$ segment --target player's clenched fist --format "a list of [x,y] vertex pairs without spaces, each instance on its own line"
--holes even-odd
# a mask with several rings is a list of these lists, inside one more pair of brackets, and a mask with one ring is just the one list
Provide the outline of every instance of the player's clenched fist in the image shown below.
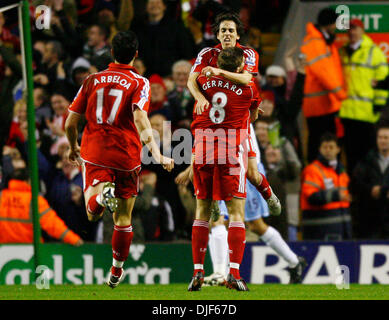
[[219,76],[220,74],[220,72],[218,68],[215,68],[213,67],[208,66],[202,69],[201,73],[205,75],[209,78],[213,76]]
[[81,165],[80,151],[80,147],[79,146],[75,146],[77,147],[71,148],[68,152],[68,158],[70,162],[74,164]]
[[160,162],[164,169],[168,171],[169,173],[174,167],[174,160],[171,158],[163,156],[161,156],[161,160]]

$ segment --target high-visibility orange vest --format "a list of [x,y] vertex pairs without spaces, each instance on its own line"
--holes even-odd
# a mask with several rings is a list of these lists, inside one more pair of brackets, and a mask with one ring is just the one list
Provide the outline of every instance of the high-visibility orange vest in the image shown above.
[[327,115],[338,111],[341,105],[341,101],[348,97],[344,88],[344,80],[342,70],[341,62],[338,51],[335,44],[328,45],[325,40],[322,34],[312,23],[308,23],[306,27],[306,35],[300,49],[302,53],[306,55],[307,65],[305,68],[306,72],[305,82],[304,86],[303,111],[305,117],[313,117]]
[[323,165],[319,160],[315,160],[302,171],[302,181],[300,202],[302,211],[326,211],[344,208],[349,208],[349,202],[343,201],[329,202],[323,205],[312,205],[308,200],[311,195],[317,192],[331,188],[336,188],[343,191],[347,194],[349,194],[348,187],[349,181],[349,177],[344,170],[339,174],[331,167]]
[[[32,198],[31,188],[27,182],[16,180],[10,180],[8,189],[1,190],[0,199],[0,243],[33,243],[33,229],[31,203],[31,196]],[[54,238],[61,240],[66,243],[74,244],[81,238],[68,228],[63,221],[59,218],[54,210],[50,208],[49,204],[42,196],[38,196],[38,205],[40,217],[40,222],[41,228]]]

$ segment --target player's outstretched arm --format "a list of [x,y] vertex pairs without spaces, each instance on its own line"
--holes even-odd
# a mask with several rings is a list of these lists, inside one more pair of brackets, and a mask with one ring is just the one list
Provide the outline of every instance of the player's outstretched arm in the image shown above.
[[148,148],[155,160],[163,166],[163,168],[170,172],[174,167],[174,160],[165,156],[161,155],[160,150],[154,139],[152,131],[151,125],[147,116],[147,112],[144,111],[137,108],[133,113],[134,117],[134,122],[136,126],[141,140]]
[[207,77],[216,76],[221,76],[237,84],[242,85],[248,85],[252,79],[253,75],[245,70],[243,73],[238,73],[227,71],[219,68],[215,68],[209,66],[202,69],[202,74],[206,75]]
[[81,164],[80,161],[80,147],[79,147],[77,139],[78,135],[78,123],[81,117],[81,115],[73,112],[70,112],[66,120],[65,125],[65,133],[69,142],[70,146],[70,149],[68,153],[68,158],[72,163]]
[[209,107],[209,103],[208,101],[201,92],[199,87],[197,83],[197,78],[200,74],[197,72],[191,72],[189,76],[187,84],[189,90],[196,101],[195,108],[195,110],[196,114],[200,114]]

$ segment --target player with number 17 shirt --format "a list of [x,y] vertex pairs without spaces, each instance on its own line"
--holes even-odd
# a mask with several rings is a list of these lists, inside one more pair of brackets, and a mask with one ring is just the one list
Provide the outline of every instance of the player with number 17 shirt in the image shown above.
[[150,88],[148,80],[138,75],[134,67],[124,64],[110,63],[107,69],[89,76],[80,89],[73,103],[69,106],[69,111],[85,115],[87,122],[83,135],[81,146],[81,158],[87,163],[119,170],[130,171],[140,167],[141,142],[133,120],[133,112],[135,106],[147,113],[150,103],[149,94]]
[[[70,146],[67,158],[74,163],[82,164],[83,170],[84,196],[89,221],[96,221],[102,217],[106,208],[112,215],[114,226],[112,241],[112,266],[106,283],[112,288],[116,288],[124,276],[123,266],[128,256],[133,236],[132,219],[132,211],[139,188],[139,173],[141,165],[141,154],[142,142],[146,145],[155,160],[163,166],[167,171],[171,171],[174,166],[174,160],[160,154],[160,150],[153,137],[151,126],[147,116],[147,112],[150,101],[150,88],[148,80],[138,75],[133,65],[138,52],[138,40],[132,31],[117,33],[113,39],[111,53],[114,60],[106,70],[90,75],[84,82],[77,95],[69,108],[70,112],[65,125],[65,130]],[[78,124],[83,114],[87,121],[82,137],[81,148],[78,144]]]

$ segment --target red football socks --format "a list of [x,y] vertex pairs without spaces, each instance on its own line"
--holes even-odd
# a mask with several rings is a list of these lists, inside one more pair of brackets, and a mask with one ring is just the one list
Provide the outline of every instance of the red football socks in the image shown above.
[[209,231],[209,225],[208,221],[200,220],[194,220],[192,228],[192,254],[194,266],[194,276],[198,271],[204,273],[204,269],[203,266],[206,252],[208,243]]
[[256,189],[260,192],[264,199],[267,200],[271,197],[271,189],[268,181],[265,176],[261,173],[259,172],[260,176],[261,174],[262,179],[261,183],[259,185],[255,185]]
[[239,268],[242,261],[245,247],[245,226],[243,222],[235,221],[231,221],[229,225],[228,232],[229,257],[230,261],[230,272],[237,280],[240,279]]
[[[132,225],[124,226],[119,226],[115,225],[112,238],[112,244],[113,258],[118,261],[124,262],[127,258],[129,254],[130,246],[133,238]],[[112,269],[112,273],[115,275],[120,275],[121,268],[113,266]]]
[[99,215],[104,211],[104,207],[99,204],[96,200],[96,196],[97,198],[98,194],[96,194],[89,198],[87,209],[88,207],[88,212],[93,215]]

